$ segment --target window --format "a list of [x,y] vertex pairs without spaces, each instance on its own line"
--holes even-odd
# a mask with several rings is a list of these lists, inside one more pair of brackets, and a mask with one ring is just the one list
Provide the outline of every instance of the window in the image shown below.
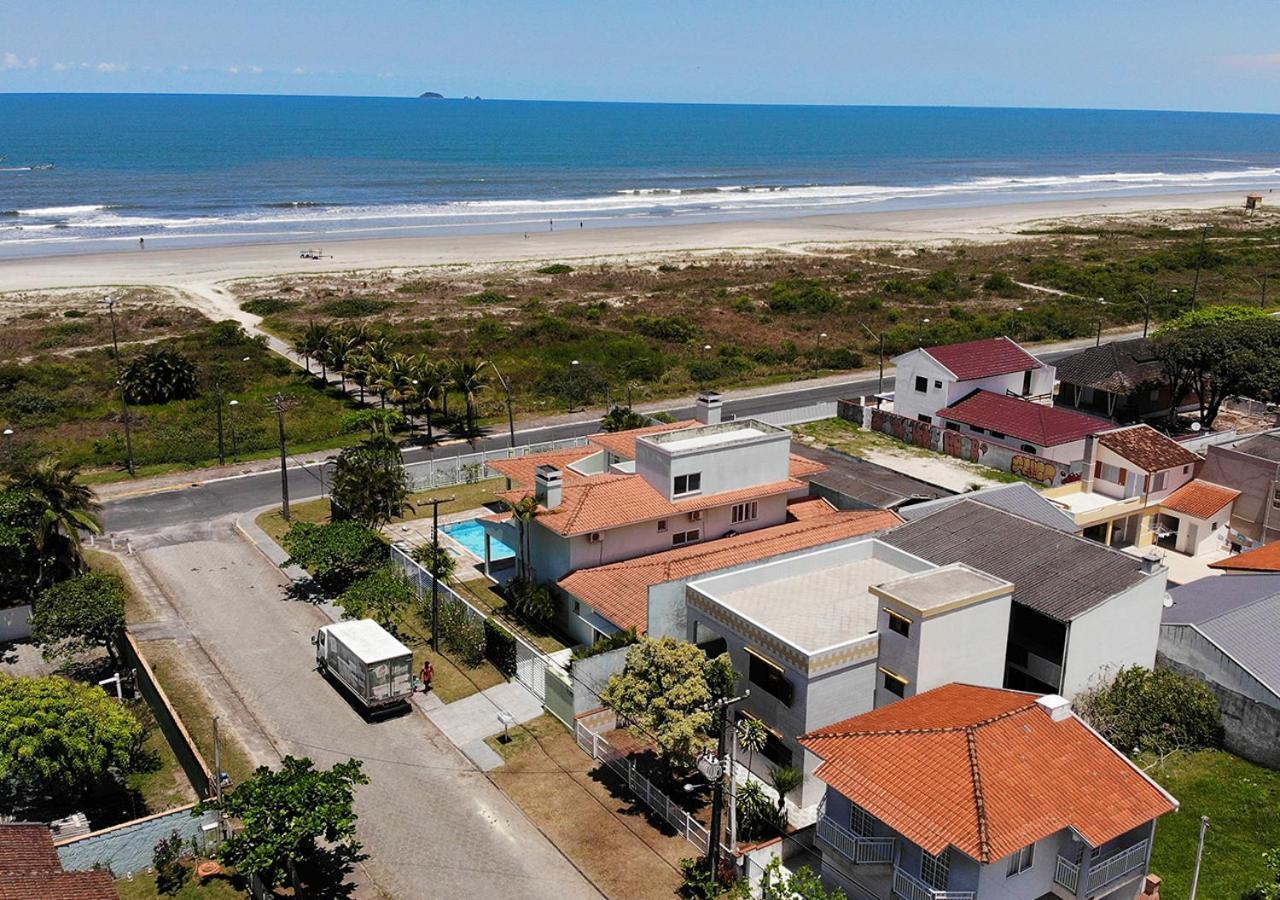
[[1190,466],[1188,465],[1184,465],[1183,470],[1183,474],[1187,474],[1190,470]]
[[793,686],[781,667],[746,647],[748,658],[748,677],[750,681],[788,706],[792,703],[794,695]]
[[1032,377],[1032,370],[1026,370],[1023,374],[1022,395],[1025,397],[1031,393]]
[[977,434],[986,434],[986,429],[976,426],[970,426],[970,432]]
[[951,422],[947,422],[945,425],[946,430],[955,431],[959,431],[960,427],[958,423]]
[[901,698],[905,696],[905,689],[908,683],[907,680],[885,668],[881,667],[880,670],[883,676],[882,682],[884,689]]
[[696,530],[672,533],[672,546],[677,547],[696,542],[700,539],[700,531]]
[[922,850],[920,878],[936,890],[945,891],[949,880],[949,847],[936,856]]
[[862,837],[870,837],[874,835],[874,828],[875,818],[865,809],[855,803],[851,803],[850,830],[855,834]]
[[1030,844],[1011,855],[1006,877],[1010,877],[1026,871],[1031,868],[1034,862],[1034,854],[1035,844]]
[[942,382],[938,380],[934,380],[934,388],[937,389],[941,389],[942,387]]
[[1038,452],[1036,448],[1032,445],[1023,443],[1019,446],[1021,451],[1035,456]]
[[1280,488],[1276,488],[1273,494],[1273,507],[1280,510]]
[[1001,439],[1006,437],[1005,433],[1002,433],[994,430],[990,430],[990,436],[994,438]]
[[657,522],[657,532],[661,533],[665,533],[668,529],[668,525],[667,520],[664,519]]
[[756,519],[757,517],[757,500],[744,503],[736,504],[731,508],[731,523],[735,524]]
[[932,417],[928,415],[922,414],[918,414],[917,419],[921,422],[928,424],[932,423]]
[[681,495],[700,492],[700,473],[691,473],[689,474],[675,476],[673,495]]
[[1124,484],[1123,475],[1124,470],[1117,466],[1099,462],[1097,465],[1095,475],[1102,480],[1113,483]]
[[747,712],[739,712],[738,721],[750,720],[760,722],[766,728],[766,743],[759,753],[767,760],[779,766],[790,766],[793,759],[793,751],[786,743],[781,734],[757,717]]
[[890,630],[905,637],[910,637],[910,632],[911,620],[893,611],[886,608],[885,611],[888,615],[888,626]]
[[926,393],[928,389],[928,379],[922,376],[916,376],[915,381],[915,389],[917,392]]
[[1157,492],[1164,489],[1166,481],[1166,472],[1162,471],[1157,473],[1153,477],[1151,490]]

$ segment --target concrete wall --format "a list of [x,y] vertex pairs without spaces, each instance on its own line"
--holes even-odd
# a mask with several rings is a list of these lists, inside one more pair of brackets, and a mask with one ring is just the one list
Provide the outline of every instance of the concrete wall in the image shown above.
[[[998,688],[1003,686],[1006,652],[1012,600],[1009,593],[930,617],[919,623],[920,659],[913,693],[919,693],[952,682],[958,682]],[[881,629],[881,654],[883,658],[887,630]]]
[[572,667],[573,685],[573,715],[577,716],[601,706],[600,694],[604,689],[610,677],[623,669],[629,647],[623,647],[574,662]]
[[[790,468],[790,432],[757,423],[763,434],[709,446],[670,449],[663,444],[687,439],[691,436],[689,430],[636,439],[636,471],[668,499],[672,499],[673,480],[676,476],[697,473],[701,475],[701,494],[707,495],[787,480]],[[720,428],[727,432],[740,429],[751,424],[750,419],[706,428]]]
[[1190,626],[1163,626],[1158,663],[1190,677],[1205,681],[1218,699],[1224,733],[1224,745],[1228,750],[1256,763],[1274,769],[1280,769],[1280,701],[1241,667]]
[[1188,465],[1162,470],[1165,475],[1165,483],[1161,490],[1157,491],[1148,489],[1158,473],[1151,473],[1151,482],[1147,481],[1147,472],[1113,451],[1095,441],[1090,465],[1097,462],[1127,470],[1124,486],[1100,476],[1092,476],[1092,492],[1119,499],[1144,495],[1147,503],[1158,503],[1175,490],[1193,479],[1196,475],[1194,466]]
[[[1010,446],[988,439],[916,421],[895,413],[843,402],[839,406],[839,416],[868,429],[881,432],[909,444],[1015,474],[1050,488],[1079,480],[1083,462],[1066,463],[1022,452],[1015,446]],[[1083,460],[1084,441],[1068,445],[1076,451]]]
[[198,817],[193,815],[194,804],[58,843],[57,852],[64,868],[71,871],[88,870],[96,866],[109,868],[115,878],[128,876],[151,866],[155,844],[176,831],[186,840],[204,835],[203,826],[217,821],[217,812],[211,810]]
[[1150,668],[1155,662],[1166,583],[1167,570],[1162,569],[1137,584],[1073,620],[1069,627],[1061,693],[1069,699],[1107,672],[1134,665]]
[[1280,510],[1274,506],[1273,495],[1280,477],[1280,464],[1227,447],[1213,446],[1208,448],[1199,476],[1207,481],[1240,490],[1243,494],[1234,501],[1230,527],[1242,537],[1241,543],[1247,547],[1259,545],[1280,539]]
[[572,730],[574,726],[576,684],[557,667],[547,666],[545,672],[545,685],[544,708],[568,728]]
[[30,618],[33,610],[31,604],[0,609],[0,643],[25,640],[31,636]]
[[980,868],[977,895],[985,900],[1032,900],[1053,893],[1054,877],[1058,852],[1072,860],[1080,845],[1073,845],[1069,832],[1064,830],[1036,842],[1032,867],[1014,876],[1008,876],[1009,856]]

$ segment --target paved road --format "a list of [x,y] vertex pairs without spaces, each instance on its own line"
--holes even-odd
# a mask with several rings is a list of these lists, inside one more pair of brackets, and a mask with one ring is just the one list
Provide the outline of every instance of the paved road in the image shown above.
[[[371,782],[357,791],[358,834],[369,857],[364,867],[383,894],[395,898],[490,897],[519,898],[583,898],[600,896],[535,827],[423,716],[415,712],[375,724],[365,722],[342,696],[315,672],[310,636],[327,620],[314,605],[284,599],[287,580],[264,556],[235,533],[230,521],[206,522],[202,535],[189,531],[148,535],[139,554],[193,635],[224,675],[280,753],[308,756],[324,767],[353,756],[362,759]],[[360,896],[373,896],[366,886]]]
[[[221,480],[161,493],[123,498],[105,503],[104,519],[107,530],[123,534],[201,522],[233,513],[243,513],[278,501],[280,494],[279,472],[267,472]],[[877,392],[878,380],[873,376],[798,390],[780,390],[773,394],[725,401],[725,411],[739,417],[754,415]],[[523,444],[585,435],[599,431],[599,420],[593,417],[586,420],[517,432],[517,444]],[[290,499],[297,501],[321,496],[321,466],[306,468],[294,468],[289,471]],[[508,444],[507,432],[497,430],[476,442],[478,450],[504,449]],[[471,451],[465,444],[436,449],[435,455],[443,457]],[[429,450],[411,449],[404,454],[407,463],[428,458]],[[675,418],[693,418],[695,411],[693,406],[668,409]],[[1040,354],[1042,359],[1051,363],[1074,350]],[[893,391],[894,379],[890,373],[884,378],[884,390]]]

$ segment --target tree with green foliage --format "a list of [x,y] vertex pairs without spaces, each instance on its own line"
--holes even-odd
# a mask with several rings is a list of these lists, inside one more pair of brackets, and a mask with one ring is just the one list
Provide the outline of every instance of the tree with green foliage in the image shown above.
[[748,753],[748,772],[752,767],[754,754],[762,751],[767,743],[768,735],[768,730],[762,721],[753,717],[744,717],[738,721],[735,727],[735,738],[740,748]]
[[20,604],[30,602],[37,596],[42,571],[41,560],[42,507],[36,499],[25,491],[0,491],[0,595],[7,603]]
[[453,385],[464,398],[466,410],[466,427],[468,436],[476,434],[475,417],[475,408],[479,392],[487,385],[486,371],[489,363],[477,358],[458,360],[454,365],[452,374]]
[[1073,704],[1080,715],[1105,738],[1122,750],[1167,753],[1176,749],[1193,749],[1216,744],[1221,737],[1220,712],[1216,697],[1206,684],[1165,668],[1153,670],[1135,666],[1120,669],[1113,679],[1094,685],[1076,696]]
[[439,583],[444,584],[452,581],[456,570],[456,560],[443,545],[429,543],[425,543],[414,548],[411,552],[411,557],[425,568]]
[[143,725],[124,707],[108,696],[100,687],[79,683],[62,677],[18,678],[0,675],[0,790],[5,806],[31,797],[69,794],[80,797],[105,778],[128,773],[134,767],[144,736]]
[[301,335],[294,343],[293,348],[295,353],[303,357],[307,373],[311,372],[310,366],[313,358],[322,363],[322,379],[327,380],[327,371],[324,367],[323,359],[325,350],[332,334],[331,327],[322,323],[309,322]]
[[506,501],[517,527],[518,546],[517,551],[517,577],[526,580],[533,580],[535,576],[531,555],[531,533],[534,520],[539,514],[539,505],[535,496],[530,494],[515,502]]
[[374,435],[353,447],[345,448],[335,460],[331,483],[331,503],[336,514],[352,519],[369,528],[378,528],[402,514],[408,505],[409,483],[398,444],[387,435]]
[[244,875],[255,874],[271,887],[294,881],[311,882],[323,868],[324,856],[336,852],[351,860],[361,847],[355,838],[354,788],[369,783],[359,760],[352,759],[318,771],[310,759],[285,756],[278,771],[262,767],[223,799],[224,813],[241,824],[242,828],[218,847],[218,858]]
[[601,426],[603,431],[611,433],[644,427],[650,423],[648,417],[634,411],[629,407],[624,407],[620,405],[615,405],[602,417]]
[[547,372],[537,384],[538,393],[561,399],[567,404],[570,411],[586,406],[596,398],[605,394],[609,388],[609,382],[592,364],[581,364],[558,367]]
[[105,649],[113,669],[117,664],[116,640],[125,623],[125,605],[129,589],[117,574],[106,572],[90,572],[80,576],[56,583],[41,592],[31,620],[32,640],[41,650],[45,660],[69,659],[97,649]]
[[1280,323],[1255,309],[1235,306],[1214,306],[1187,313],[1159,328],[1152,342],[1152,352],[1162,363],[1177,407],[1182,399],[1193,391],[1197,395],[1201,422],[1205,428],[1211,428],[1225,399],[1244,395],[1262,397],[1273,396],[1280,385]]
[[198,392],[196,366],[186,357],[171,348],[152,348],[145,351],[126,366],[121,377],[125,395],[129,402],[142,405],[163,403],[194,398]]
[[322,524],[299,522],[294,524],[282,538],[283,547],[291,555],[285,565],[299,565],[308,571],[318,586],[332,596],[337,596],[358,581],[372,574],[385,562],[388,556],[388,547],[377,533],[352,520]]
[[417,601],[417,592],[413,585],[398,567],[390,563],[386,563],[371,574],[363,578],[343,591],[336,600],[337,605],[342,608],[344,619],[373,619],[389,631],[396,632],[403,616]]
[[843,900],[847,896],[839,889],[828,889],[817,874],[807,866],[801,866],[788,875],[783,869],[781,858],[775,856],[765,868],[759,887],[759,900]]
[[102,526],[96,515],[99,505],[93,490],[78,482],[79,466],[63,466],[54,456],[45,456],[31,464],[22,466],[9,476],[8,491],[24,494],[33,500],[38,511],[39,519],[34,535],[39,564],[38,585],[44,585],[49,574],[59,569],[80,572],[83,567],[80,536],[81,529],[97,535],[102,533]]
[[707,744],[716,719],[712,704],[728,695],[736,677],[727,653],[710,660],[696,645],[671,637],[647,638],[629,648],[622,671],[611,676],[601,696],[602,702],[620,717],[634,723],[637,735],[653,737],[666,760],[677,765],[688,765]]
[[547,623],[555,613],[555,600],[549,588],[529,579],[517,578],[508,582],[504,589],[511,609],[520,620],[535,624]]

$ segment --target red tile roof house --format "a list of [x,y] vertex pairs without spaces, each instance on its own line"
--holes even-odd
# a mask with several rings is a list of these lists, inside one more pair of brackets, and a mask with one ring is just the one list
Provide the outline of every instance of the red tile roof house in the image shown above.
[[1070,465],[1081,461],[1085,457],[1087,436],[1113,427],[1112,422],[1074,411],[979,389],[968,394],[949,406],[937,411],[935,420],[947,429],[978,436],[985,440],[1005,445],[1019,451]]
[[48,826],[36,823],[0,823],[0,900],[117,900],[118,895],[109,871],[64,871]]
[[[593,437],[576,461],[566,451],[489,464],[517,486],[499,496],[514,503],[532,494],[538,501],[538,513],[528,528],[529,563],[538,582],[557,583],[569,573],[693,545],[713,546],[710,542],[788,523],[788,502],[808,495],[807,477],[826,468],[790,453],[790,431],[750,419],[731,422],[688,422]],[[557,622],[574,639],[587,644],[609,631],[609,623],[596,616],[589,605],[564,596]],[[519,523],[506,513],[481,520],[487,534],[520,551]],[[718,419],[718,408],[704,409],[704,417]]]
[[823,760],[816,773],[828,785],[816,831],[823,881],[851,897],[917,900],[1034,900],[1071,897],[1131,900],[1148,871],[1156,819],[1177,809],[1179,803],[1073,713],[1066,699],[953,683],[804,735],[800,743]]
[[895,357],[893,361],[896,368],[893,412],[908,418],[937,423],[938,411],[950,406],[976,390],[983,390],[1001,396],[1011,396],[1051,406],[1055,379],[1055,368],[1041,362],[1007,337],[995,338],[913,350]]

